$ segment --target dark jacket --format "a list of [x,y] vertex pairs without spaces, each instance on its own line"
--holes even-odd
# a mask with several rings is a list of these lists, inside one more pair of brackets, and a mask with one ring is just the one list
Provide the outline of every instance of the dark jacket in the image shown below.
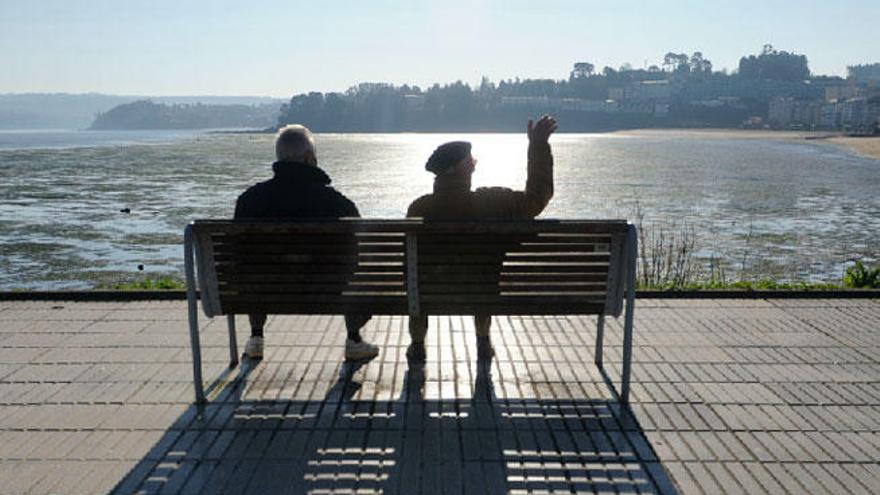
[[553,195],[553,159],[549,143],[530,143],[528,151],[528,176],[525,191],[518,191],[501,187],[480,188],[472,192],[469,178],[444,175],[438,175],[435,179],[433,193],[420,197],[411,203],[407,213],[407,217],[421,217],[427,220],[449,221],[472,220],[526,220],[534,218],[542,212]]
[[354,217],[360,216],[355,204],[339,192],[330,186],[331,181],[325,172],[316,166],[294,162],[275,162],[273,165],[274,177],[270,180],[256,184],[240,195],[236,203],[234,218],[287,218],[308,219]]

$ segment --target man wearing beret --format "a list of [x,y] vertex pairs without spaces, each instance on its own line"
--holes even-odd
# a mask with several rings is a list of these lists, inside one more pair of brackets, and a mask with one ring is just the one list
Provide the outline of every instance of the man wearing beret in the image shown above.
[[[479,188],[471,191],[471,178],[477,162],[471,154],[471,144],[463,141],[448,142],[438,147],[428,159],[425,169],[435,174],[433,193],[422,196],[411,203],[407,213],[407,217],[421,217],[426,221],[511,220],[531,220],[542,212],[553,195],[553,159],[548,139],[558,126],[554,118],[545,115],[535,123],[529,119],[528,126],[527,180],[525,191],[518,191],[502,187]],[[411,343],[407,351],[407,357],[412,361],[423,361],[425,357],[424,339],[428,322],[427,315],[421,315],[410,319]],[[478,356],[482,360],[491,358],[494,353],[489,337],[491,315],[475,315]]]

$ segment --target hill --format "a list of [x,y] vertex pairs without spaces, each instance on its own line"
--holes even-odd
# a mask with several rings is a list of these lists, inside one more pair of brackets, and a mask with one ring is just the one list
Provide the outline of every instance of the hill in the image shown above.
[[150,100],[139,100],[134,102],[118,105],[105,112],[99,113],[90,127],[93,130],[177,129],[264,128],[274,125],[278,116],[279,108],[276,104],[248,105],[243,104],[223,105],[197,103],[193,104],[166,104],[156,103]]
[[230,96],[170,96],[150,97],[134,95],[115,95],[95,93],[78,94],[60,93],[18,93],[16,94],[0,94],[0,129],[86,129],[93,123],[98,113],[105,112],[119,105],[149,98],[156,103],[179,104],[242,105],[257,105],[272,104],[277,108],[284,101],[268,97]]

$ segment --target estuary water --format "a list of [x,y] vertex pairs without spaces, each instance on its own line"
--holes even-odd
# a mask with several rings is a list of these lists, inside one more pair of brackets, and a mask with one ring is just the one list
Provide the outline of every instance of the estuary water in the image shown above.
[[[775,277],[784,280],[837,281],[849,259],[877,260],[880,249],[880,161],[857,156],[839,147],[789,139],[694,136],[685,133],[555,134],[551,140],[555,157],[556,193],[542,218],[634,218],[640,209],[646,227],[656,233],[693,229],[697,257],[703,260],[721,258],[733,278]],[[252,183],[270,178],[273,147],[271,134],[159,133],[121,135],[97,133],[59,143],[30,134],[18,140],[10,133],[0,134],[0,290],[21,289],[53,290],[87,288],[145,276],[182,275],[182,230],[193,219],[231,217],[237,195]],[[355,201],[364,217],[401,218],[412,199],[431,190],[432,176],[423,170],[426,158],[439,143],[455,139],[471,140],[478,163],[473,185],[525,186],[527,141],[524,134],[325,134],[317,136],[319,161],[338,189]]]

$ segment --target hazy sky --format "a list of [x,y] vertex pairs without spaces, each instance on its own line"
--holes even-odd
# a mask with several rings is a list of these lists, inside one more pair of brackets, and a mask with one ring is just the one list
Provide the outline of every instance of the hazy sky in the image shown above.
[[0,0],[0,92],[96,92],[151,95],[267,95],[287,97],[302,91],[342,90],[361,81],[425,84],[458,80],[477,83],[484,74],[494,80],[518,77],[565,78],[574,61],[589,61],[600,67],[628,62],[637,67],[660,62],[667,51],[701,51],[719,68],[736,68],[740,55],[758,52],[764,43],[807,55],[814,73],[844,75],[848,64],[880,61],[877,35],[880,12],[879,0],[722,1],[708,6],[706,1],[573,1],[533,0],[424,2],[416,0],[381,1],[211,0]]

